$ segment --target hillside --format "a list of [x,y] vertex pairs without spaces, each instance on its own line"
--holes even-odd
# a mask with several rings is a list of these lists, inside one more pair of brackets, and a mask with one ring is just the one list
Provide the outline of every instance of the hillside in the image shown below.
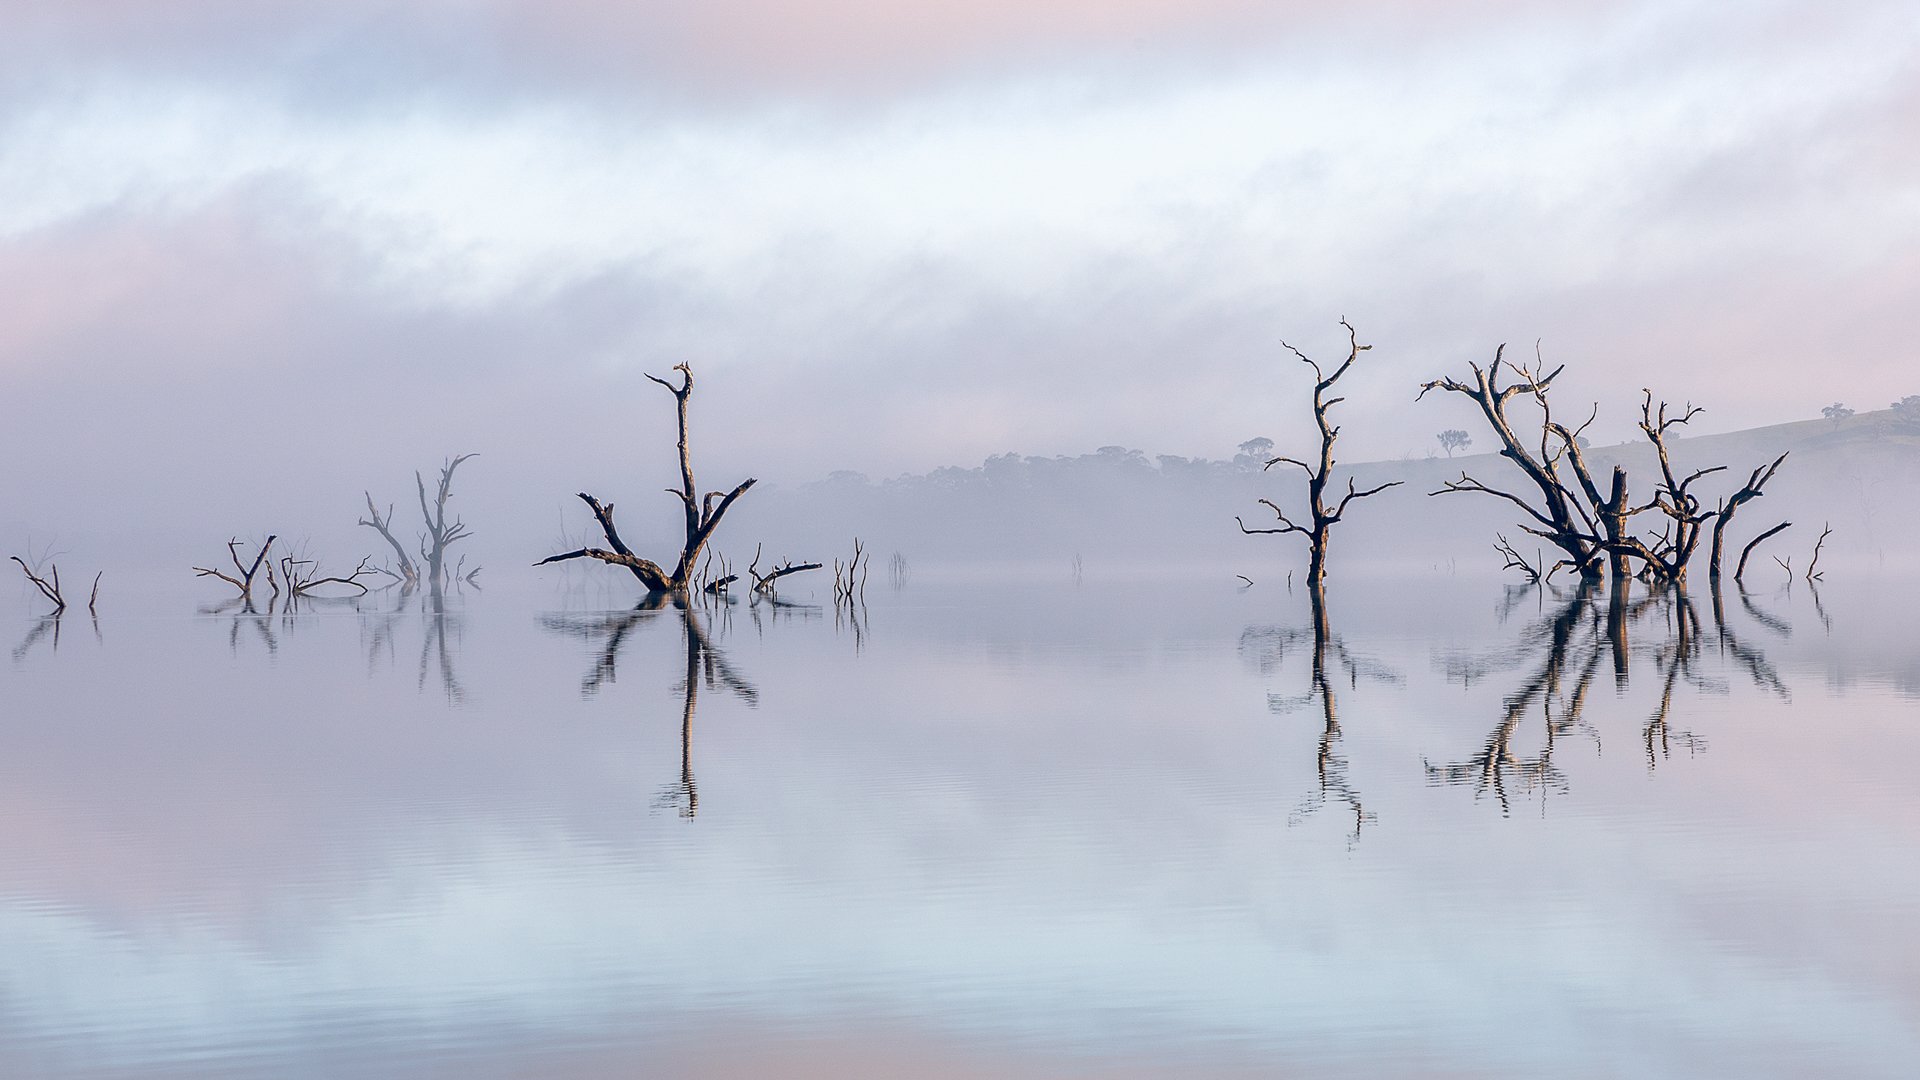
[[[765,537],[781,552],[814,557],[845,547],[857,531],[883,561],[896,550],[912,562],[1036,564],[1066,572],[1077,554],[1085,567],[1139,572],[1141,564],[1252,576],[1283,574],[1300,562],[1298,538],[1241,535],[1234,515],[1256,528],[1273,518],[1262,497],[1293,507],[1303,497],[1298,472],[1283,466],[1264,472],[1245,455],[1233,461],[1189,460],[1110,447],[1075,457],[996,456],[973,468],[946,468],[877,482],[852,474],[769,493],[740,520],[741,534]],[[1676,468],[1729,467],[1696,486],[1709,501],[1736,488],[1750,470],[1785,450],[1790,456],[1764,497],[1745,507],[1733,530],[1736,543],[1782,519],[1796,522],[1768,550],[1803,563],[1824,521],[1836,529],[1822,556],[1823,566],[1910,566],[1920,559],[1920,429],[1880,410],[1840,422],[1807,421],[1671,441]],[[1473,572],[1498,570],[1492,541],[1502,531],[1526,551],[1538,545],[1518,532],[1519,511],[1498,499],[1473,494],[1428,495],[1465,471],[1493,486],[1512,486],[1518,471],[1495,454],[1357,463],[1346,472],[1364,487],[1399,479],[1401,486],[1353,505],[1336,538],[1334,564]],[[1645,444],[1628,443],[1589,450],[1596,468],[1626,465],[1633,497],[1644,498],[1654,486],[1654,456]]]

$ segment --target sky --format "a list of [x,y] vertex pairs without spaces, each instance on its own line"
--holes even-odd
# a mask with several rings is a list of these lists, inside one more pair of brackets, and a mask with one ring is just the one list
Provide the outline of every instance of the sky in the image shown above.
[[0,0],[0,535],[109,537],[167,518],[225,535],[355,514],[364,488],[405,496],[414,470],[468,450],[501,500],[547,522],[575,489],[650,488],[667,467],[672,402],[640,375],[687,361],[698,375],[695,442],[705,471],[799,483],[841,468],[885,476],[1004,453],[1075,454],[1103,445],[1222,458],[1248,437],[1306,438],[1305,375],[1280,342],[1338,360],[1346,317],[1374,348],[1347,379],[1345,460],[1428,454],[1440,428],[1472,425],[1461,400],[1413,402],[1419,382],[1487,361],[1498,344],[1568,366],[1563,393],[1602,406],[1596,437],[1626,438],[1641,387],[1709,407],[1697,425],[1708,432],[1804,418],[1837,399],[1865,411],[1919,390],[1920,26],[1905,3],[1276,2],[630,3],[590,0],[44,2]]

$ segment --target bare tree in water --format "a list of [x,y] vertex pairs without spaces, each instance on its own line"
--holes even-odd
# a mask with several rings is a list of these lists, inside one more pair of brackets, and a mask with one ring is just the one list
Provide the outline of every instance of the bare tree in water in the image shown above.
[[1330,527],[1341,521],[1350,503],[1403,483],[1397,480],[1366,489],[1358,489],[1355,480],[1349,476],[1345,492],[1329,496],[1327,489],[1334,465],[1333,448],[1341,429],[1329,421],[1329,411],[1346,398],[1326,396],[1365,350],[1371,350],[1371,345],[1359,345],[1355,329],[1344,318],[1341,322],[1349,337],[1349,354],[1331,374],[1298,349],[1282,341],[1282,345],[1314,372],[1312,407],[1320,438],[1320,452],[1314,464],[1284,455],[1267,460],[1264,469],[1283,463],[1301,468],[1306,476],[1309,517],[1305,523],[1296,523],[1277,503],[1267,499],[1259,500],[1273,511],[1278,523],[1270,528],[1249,528],[1239,516],[1235,519],[1244,534],[1301,534],[1310,548],[1307,583],[1314,607],[1316,624],[1325,635],[1324,584]]
[[[1685,586],[1688,567],[1702,540],[1711,535],[1710,577],[1718,587],[1727,530],[1737,509],[1761,495],[1787,454],[1753,470],[1744,485],[1710,504],[1694,488],[1699,481],[1727,468],[1721,464],[1682,473],[1674,464],[1668,437],[1703,411],[1689,404],[1676,412],[1644,390],[1639,427],[1658,458],[1659,477],[1651,499],[1637,506],[1629,502],[1627,470],[1615,464],[1605,494],[1588,459],[1584,432],[1597,416],[1597,404],[1580,424],[1569,429],[1555,414],[1549,392],[1565,365],[1546,373],[1541,365],[1507,361],[1502,344],[1489,368],[1471,364],[1472,381],[1444,378],[1423,383],[1420,397],[1437,388],[1473,400],[1501,445],[1499,454],[1519,469],[1527,483],[1516,491],[1497,487],[1465,473],[1431,494],[1477,492],[1510,502],[1526,515],[1519,528],[1556,546],[1564,557],[1546,573],[1566,569],[1594,581],[1610,570],[1615,590],[1624,594],[1627,581],[1640,575],[1656,582]],[[1650,513],[1660,526],[1653,531],[1636,531],[1634,518]],[[1510,565],[1526,565],[1503,540],[1500,549]],[[1517,416],[1509,408],[1517,400],[1533,407]]]
[[[448,504],[453,496],[452,485],[455,472],[462,463],[478,455],[470,453],[453,457],[444,464],[431,499],[422,474],[416,470],[416,489],[424,526],[418,545],[419,563],[415,562],[407,548],[393,533],[393,507],[382,516],[369,492],[365,493],[369,517],[360,519],[358,524],[375,529],[394,552],[396,562],[391,574],[408,586],[418,585],[423,577],[431,589],[439,589],[452,581],[454,576],[447,566],[447,553],[453,545],[470,537],[473,533],[458,516],[448,521]],[[469,580],[479,572],[477,568],[464,576]]]
[[647,378],[667,389],[676,398],[678,425],[678,453],[682,487],[668,490],[682,501],[685,541],[672,570],[635,554],[621,539],[614,524],[614,507],[585,492],[578,493],[595,517],[608,544],[608,549],[586,547],[546,557],[535,566],[578,558],[589,558],[627,568],[650,594],[686,594],[704,548],[733,502],[757,481],[749,477],[724,494],[716,490],[701,496],[693,475],[688,434],[688,407],[694,381],[687,364],[681,363],[673,369],[682,375],[678,386],[650,374]]

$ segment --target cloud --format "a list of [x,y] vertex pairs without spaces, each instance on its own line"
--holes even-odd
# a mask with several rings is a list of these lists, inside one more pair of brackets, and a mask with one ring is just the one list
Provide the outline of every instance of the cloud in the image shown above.
[[473,91],[490,85],[632,91],[675,97],[728,99],[770,92],[868,91],[941,82],[959,75],[1047,65],[1088,53],[1137,58],[1167,51],[1235,49],[1311,36],[1364,34],[1375,41],[1589,16],[1607,6],[1488,0],[1437,7],[1403,0],[1376,0],[1333,6],[1296,0],[1276,4],[1239,0],[1071,0],[890,5],[850,0],[619,3],[608,0],[436,0],[407,4],[381,0],[348,0],[322,5],[236,0],[196,0],[159,6],[127,0],[71,5],[11,0],[4,4],[13,46],[0,51],[17,64],[66,72],[111,69],[203,77],[225,75],[298,87],[300,93],[357,101],[366,91],[439,84]]

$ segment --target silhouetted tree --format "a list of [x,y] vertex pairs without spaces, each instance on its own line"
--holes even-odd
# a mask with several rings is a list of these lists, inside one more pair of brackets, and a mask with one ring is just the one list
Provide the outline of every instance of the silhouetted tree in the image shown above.
[[1372,348],[1358,344],[1355,329],[1343,319],[1349,338],[1349,354],[1331,374],[1326,374],[1318,363],[1283,340],[1282,345],[1314,372],[1313,413],[1320,435],[1320,451],[1316,464],[1285,456],[1271,458],[1263,468],[1283,463],[1299,466],[1306,475],[1309,522],[1296,524],[1273,500],[1258,500],[1272,510],[1278,521],[1277,527],[1250,529],[1236,516],[1241,532],[1249,534],[1277,534],[1298,533],[1307,540],[1310,558],[1307,580],[1317,622],[1324,634],[1324,578],[1330,528],[1341,520],[1349,504],[1403,483],[1396,480],[1361,491],[1350,476],[1345,493],[1330,501],[1326,489],[1334,464],[1333,447],[1341,429],[1329,423],[1329,410],[1346,399],[1325,396],[1353,365],[1360,353]]
[[1841,422],[1855,415],[1855,410],[1837,402],[1826,407],[1821,410],[1822,416],[1837,427]]
[[1465,450],[1471,443],[1471,435],[1463,429],[1448,429],[1437,433],[1437,439],[1449,458],[1458,450]]
[[[1738,507],[1758,497],[1787,455],[1753,471],[1746,484],[1708,509],[1693,485],[1727,466],[1712,466],[1681,475],[1674,465],[1667,435],[1703,411],[1689,404],[1675,414],[1644,390],[1640,429],[1657,455],[1660,479],[1650,500],[1638,506],[1629,503],[1626,471],[1616,464],[1607,494],[1603,495],[1586,455],[1588,444],[1581,434],[1597,415],[1597,406],[1577,428],[1569,429],[1555,419],[1548,391],[1565,366],[1543,375],[1523,364],[1507,364],[1517,378],[1503,386],[1499,380],[1505,345],[1485,372],[1473,364],[1474,382],[1445,379],[1424,383],[1420,397],[1435,387],[1464,395],[1476,403],[1502,443],[1501,455],[1519,467],[1541,497],[1536,501],[1488,485],[1464,473],[1432,494],[1479,491],[1514,503],[1531,518],[1519,527],[1557,546],[1566,557],[1552,569],[1571,569],[1585,578],[1599,578],[1605,563],[1619,589],[1633,576],[1632,561],[1639,560],[1642,575],[1681,586],[1708,523],[1713,523],[1712,576],[1717,584],[1727,526]],[[1655,511],[1665,520],[1658,532],[1640,536],[1631,529],[1633,517]],[[1515,424],[1507,405],[1516,396],[1534,403],[1537,415]]]
[[678,423],[678,452],[682,484],[679,490],[668,489],[682,500],[685,526],[683,547],[671,572],[650,560],[635,555],[620,538],[613,521],[613,503],[604,504],[587,492],[578,493],[596,518],[611,550],[584,548],[547,557],[535,565],[579,558],[590,558],[627,568],[650,594],[685,594],[703,549],[732,503],[757,481],[749,477],[724,495],[717,490],[700,497],[693,475],[688,436],[688,404],[694,382],[689,367],[683,363],[674,367],[683,376],[679,387],[650,373],[645,377],[667,389],[676,398]]

